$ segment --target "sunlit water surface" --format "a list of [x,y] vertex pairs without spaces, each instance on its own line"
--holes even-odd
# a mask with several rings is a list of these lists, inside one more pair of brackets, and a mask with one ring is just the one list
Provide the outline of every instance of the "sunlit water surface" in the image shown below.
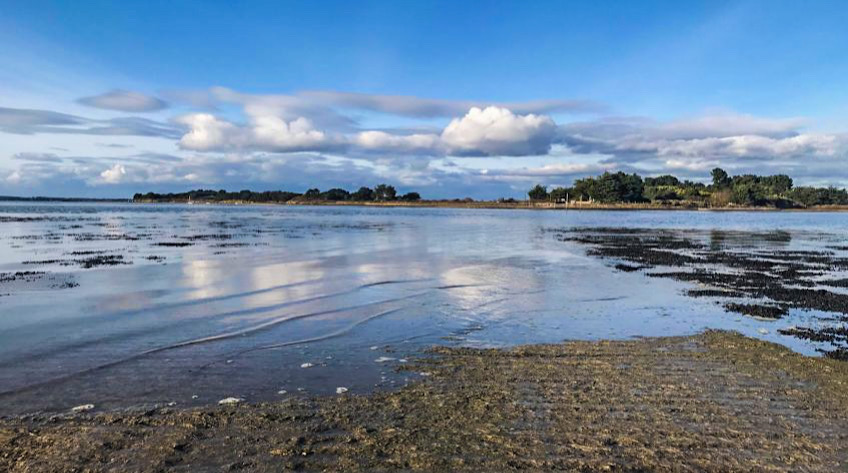
[[[179,406],[207,404],[232,396],[251,401],[273,400],[299,394],[334,394],[340,386],[354,393],[398,385],[421,374],[393,369],[407,358],[434,344],[494,347],[567,340],[691,334],[709,328],[729,328],[813,355],[815,345],[776,333],[777,328],[805,323],[811,314],[796,310],[780,321],[764,321],[725,312],[715,301],[689,298],[683,292],[692,285],[615,271],[611,262],[585,256],[586,247],[556,240],[546,229],[590,226],[742,230],[782,230],[794,235],[790,247],[817,248],[819,232],[838,239],[848,234],[848,213],[616,212],[257,206],[54,204],[0,204],[0,255],[0,272],[43,271],[48,275],[35,282],[12,282],[0,288],[0,401],[0,414],[67,410],[76,405],[94,403],[99,410],[175,403]],[[120,255],[117,265],[82,267],[90,255]]]

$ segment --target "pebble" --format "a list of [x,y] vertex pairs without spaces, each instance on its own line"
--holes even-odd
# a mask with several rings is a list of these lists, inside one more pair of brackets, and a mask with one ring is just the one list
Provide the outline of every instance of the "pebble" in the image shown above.
[[343,394],[347,392],[348,390],[348,388],[344,387],[337,387],[336,389],[336,393],[339,394]]
[[243,399],[234,397],[228,397],[218,401],[219,406],[220,405],[230,405],[237,404],[243,401]]
[[76,406],[71,409],[71,411],[76,413],[89,411],[95,408],[94,404],[86,404],[82,405]]

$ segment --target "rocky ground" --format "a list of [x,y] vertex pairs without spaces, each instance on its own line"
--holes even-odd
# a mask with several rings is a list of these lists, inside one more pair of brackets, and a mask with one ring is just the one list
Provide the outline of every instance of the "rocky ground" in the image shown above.
[[0,419],[0,472],[93,471],[516,471],[845,471],[848,453],[848,363],[832,359],[800,356],[780,346],[725,332],[708,332],[697,336],[630,341],[574,342],[499,350],[440,348],[410,367],[429,376],[397,391],[369,395],[289,400],[277,404],[224,406],[190,410],[157,409],[153,411]]

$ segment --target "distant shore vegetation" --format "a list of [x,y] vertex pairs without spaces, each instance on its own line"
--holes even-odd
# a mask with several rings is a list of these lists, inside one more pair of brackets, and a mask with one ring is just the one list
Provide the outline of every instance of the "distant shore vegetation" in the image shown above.
[[304,193],[300,193],[285,191],[271,191],[257,192],[249,190],[243,190],[236,192],[229,192],[225,190],[207,190],[201,189],[180,193],[168,193],[162,194],[150,192],[144,194],[138,193],[133,196],[133,201],[140,202],[186,202],[190,201],[205,202],[235,202],[270,203],[281,203],[310,201],[339,202],[347,201],[352,202],[416,202],[422,200],[419,192],[410,192],[403,194],[399,194],[393,185],[381,184],[373,188],[367,187],[361,187],[353,192],[340,188],[334,188],[324,191],[314,188],[308,190]]
[[579,202],[595,202],[601,204],[635,203],[674,204],[684,203],[702,207],[722,207],[735,206],[792,208],[833,205],[843,206],[848,204],[848,190],[831,187],[794,187],[792,178],[784,174],[766,176],[748,175],[731,176],[721,168],[716,168],[711,171],[712,182],[708,184],[680,179],[672,175],[643,178],[637,174],[627,174],[623,172],[606,172],[599,176],[575,180],[573,187],[557,187],[550,190],[538,184],[527,193],[531,201],[547,201],[556,203]]

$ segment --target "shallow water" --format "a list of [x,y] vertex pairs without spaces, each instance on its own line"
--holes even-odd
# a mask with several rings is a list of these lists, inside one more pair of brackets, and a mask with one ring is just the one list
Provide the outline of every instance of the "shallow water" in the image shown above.
[[[785,344],[802,353],[815,354],[816,344],[777,334],[778,328],[808,324],[820,314],[793,310],[783,320],[765,321],[726,312],[714,300],[689,298],[683,293],[693,285],[613,270],[611,262],[586,256],[586,247],[556,240],[548,230],[576,227],[625,227],[786,232],[788,238],[745,241],[749,245],[813,250],[846,242],[848,214],[830,213],[468,210],[464,209],[254,206],[68,204],[0,204],[0,273],[8,274],[0,284],[0,414],[64,410],[92,402],[99,410],[176,403],[180,406],[213,403],[230,395],[252,401],[273,400],[299,393],[334,394],[339,386],[357,392],[397,385],[420,374],[393,371],[402,360],[433,344],[496,346],[568,340],[690,334],[708,328],[726,328]],[[11,279],[9,275],[21,271],[37,272]]]

